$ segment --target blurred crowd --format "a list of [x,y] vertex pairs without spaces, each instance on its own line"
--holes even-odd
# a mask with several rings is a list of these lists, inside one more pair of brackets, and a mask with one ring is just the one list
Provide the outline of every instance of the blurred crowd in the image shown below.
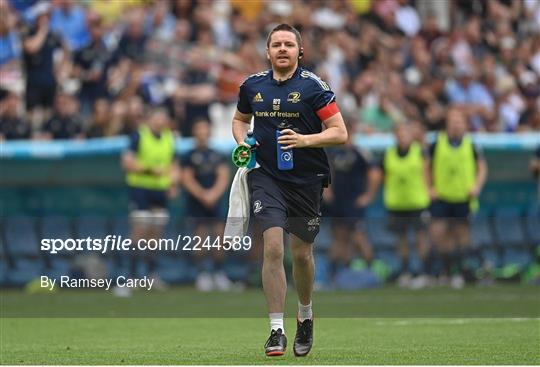
[[199,118],[211,120],[213,137],[230,138],[230,121],[235,108],[239,86],[248,75],[268,68],[265,52],[266,35],[274,25],[287,21],[302,32],[305,51],[302,65],[324,78],[336,93],[342,111],[355,130],[363,133],[390,132],[396,123],[412,124],[426,130],[441,130],[448,106],[457,106],[467,115],[470,131],[540,131],[540,0],[336,0],[332,1],[192,0],[0,0],[0,139],[79,139],[130,134],[145,120],[148,107],[161,106],[167,108],[172,126],[182,136],[191,136],[192,125]]

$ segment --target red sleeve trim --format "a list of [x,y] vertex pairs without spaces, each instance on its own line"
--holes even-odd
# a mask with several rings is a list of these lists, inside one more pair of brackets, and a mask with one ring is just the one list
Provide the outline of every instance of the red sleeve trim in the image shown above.
[[318,110],[316,113],[321,120],[321,121],[325,121],[327,119],[340,112],[336,102],[333,102],[329,104]]

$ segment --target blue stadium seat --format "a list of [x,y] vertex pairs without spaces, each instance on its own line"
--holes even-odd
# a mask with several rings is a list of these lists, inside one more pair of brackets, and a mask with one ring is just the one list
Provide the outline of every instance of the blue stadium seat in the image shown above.
[[99,238],[103,239],[109,234],[114,234],[108,232],[109,218],[102,216],[82,216],[77,219],[77,238],[85,238],[89,237],[94,238]]
[[494,247],[495,241],[490,220],[490,217],[483,213],[480,213],[472,217],[471,224],[471,244],[473,248],[478,249],[485,249]]
[[4,223],[5,227],[5,236],[7,249],[14,258],[23,256],[26,257],[39,257],[40,253],[40,248],[39,239],[36,233],[36,223],[35,218],[27,216],[15,216],[6,218]]
[[[3,269],[1,278],[2,283],[18,286],[21,286],[38,277],[43,274],[44,264],[42,255],[39,245],[39,237],[36,232],[36,222],[35,218],[27,216],[15,216],[11,217],[7,217],[4,222],[4,227],[5,243],[3,240],[1,245],[2,251],[1,259]],[[8,261],[8,254],[11,261]]]
[[494,231],[498,244],[501,248],[514,247],[525,247],[528,245],[523,226],[522,216],[519,209],[512,207],[501,207],[495,211],[494,222]]
[[25,284],[35,279],[44,274],[44,264],[41,258],[31,257],[32,258],[23,257],[19,257],[14,259],[14,265],[9,271],[6,277],[7,282],[13,285],[20,286]]
[[10,266],[6,250],[5,241],[4,241],[2,236],[0,236],[0,287],[7,283],[7,278]]
[[188,259],[184,258],[160,257],[157,261],[156,273],[167,283],[179,283],[194,282],[197,272],[196,268]]
[[532,245],[540,245],[540,208],[531,207],[528,211],[525,219],[525,223],[527,234],[529,241]]
[[503,256],[502,263],[505,264],[515,264],[519,266],[523,269],[530,264],[534,260],[530,251],[517,250],[512,248],[508,249],[505,249]]
[[524,219],[519,209],[514,207],[501,207],[496,210],[494,220],[494,231],[496,235],[499,248],[502,255],[502,265],[515,264],[525,268],[532,260],[531,250],[525,234],[524,225]]
[[119,216],[114,218],[113,217],[112,230],[113,234],[118,235],[116,236],[120,235],[124,238],[129,238],[130,234],[130,228],[129,217],[127,216]]

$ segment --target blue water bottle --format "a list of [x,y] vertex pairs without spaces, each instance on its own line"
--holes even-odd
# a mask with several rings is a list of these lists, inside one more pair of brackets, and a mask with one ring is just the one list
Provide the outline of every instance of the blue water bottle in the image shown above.
[[286,150],[282,150],[282,145],[277,140],[281,135],[281,131],[286,129],[290,129],[292,127],[285,121],[284,121],[278,125],[276,132],[277,158],[277,164],[279,170],[292,170],[294,166],[293,157],[293,153],[292,149]]
[[249,130],[245,139],[244,142],[250,145],[251,154],[250,159],[246,167],[249,169],[253,169],[255,167],[256,163],[256,146],[257,142],[252,130]]

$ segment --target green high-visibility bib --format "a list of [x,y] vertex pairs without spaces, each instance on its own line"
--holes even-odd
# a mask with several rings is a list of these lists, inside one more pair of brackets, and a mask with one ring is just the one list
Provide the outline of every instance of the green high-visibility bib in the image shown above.
[[385,172],[384,183],[384,203],[386,208],[390,210],[419,210],[427,208],[430,202],[427,186],[425,182],[423,169],[424,165],[424,161],[422,155],[422,148],[418,143],[413,142],[405,156],[400,157],[396,146],[388,148],[385,153],[384,160],[384,168]]
[[432,170],[433,174],[434,186],[439,198],[448,202],[461,203],[466,202],[470,200],[469,193],[474,186],[476,178],[476,165],[472,141],[469,135],[464,136],[461,143],[457,148],[450,145],[448,137],[445,133],[439,133],[435,150]]
[[170,172],[174,158],[174,137],[172,132],[168,129],[163,130],[158,138],[153,134],[148,126],[144,125],[138,129],[140,137],[137,158],[138,162],[146,169],[161,168],[168,173],[158,176],[145,173],[127,173],[127,182],[129,186],[154,190],[167,190],[172,184]]

